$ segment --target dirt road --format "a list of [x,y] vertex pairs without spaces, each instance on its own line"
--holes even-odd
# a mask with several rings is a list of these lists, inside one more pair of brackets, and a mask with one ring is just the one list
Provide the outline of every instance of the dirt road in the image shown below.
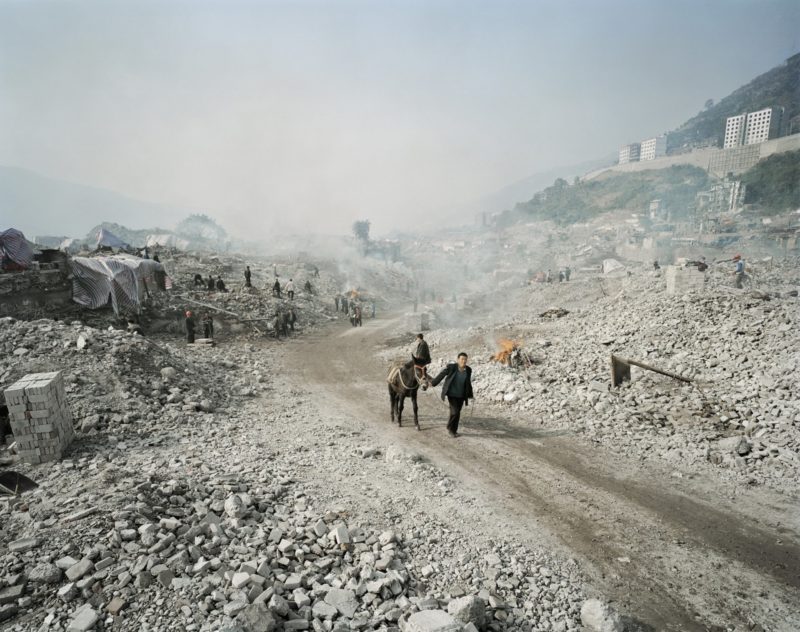
[[420,398],[422,432],[415,431],[409,405],[402,428],[390,424],[385,380],[386,364],[376,355],[398,331],[395,320],[366,321],[362,329],[337,324],[319,334],[295,341],[286,356],[290,371],[302,378],[316,396],[341,413],[364,419],[385,444],[403,443],[423,454],[459,482],[483,512],[496,517],[496,530],[512,532],[540,546],[543,541],[581,562],[594,588],[607,599],[613,600],[645,630],[708,630],[734,623],[737,629],[800,630],[800,517],[796,500],[764,489],[733,489],[729,483],[697,477],[672,478],[670,469],[641,464],[634,456],[610,452],[540,419],[508,419],[502,410],[480,402],[465,414],[462,437],[450,440],[445,431],[446,408],[432,392]]

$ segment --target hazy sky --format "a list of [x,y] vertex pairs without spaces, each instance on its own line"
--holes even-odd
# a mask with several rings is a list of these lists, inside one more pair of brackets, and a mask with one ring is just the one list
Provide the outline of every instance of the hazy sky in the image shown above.
[[275,2],[218,1],[154,2],[0,0],[0,164],[26,167],[53,177],[109,188],[141,199],[207,211],[234,233],[251,236],[279,228],[345,232],[354,218],[369,217],[378,231],[442,217],[442,209],[478,198],[532,173],[607,155],[623,143],[669,130],[699,111],[707,98],[719,98],[800,50],[800,2],[763,0],[476,2],[463,1]]

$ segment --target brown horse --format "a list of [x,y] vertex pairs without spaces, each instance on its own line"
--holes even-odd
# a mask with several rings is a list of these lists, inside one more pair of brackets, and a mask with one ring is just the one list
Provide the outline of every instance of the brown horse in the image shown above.
[[418,366],[413,359],[401,366],[395,366],[390,369],[387,379],[391,410],[391,421],[394,422],[396,417],[398,426],[402,426],[402,415],[405,397],[411,397],[415,426],[419,431],[417,395],[420,385],[425,391],[430,383],[423,366]]

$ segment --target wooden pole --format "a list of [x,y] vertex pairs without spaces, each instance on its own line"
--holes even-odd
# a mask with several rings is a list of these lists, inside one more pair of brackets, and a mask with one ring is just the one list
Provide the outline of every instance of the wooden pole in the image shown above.
[[633,365],[648,370],[688,383],[692,382],[692,379],[667,371],[657,368],[639,361],[619,357],[612,354],[611,358],[612,370],[612,385],[617,386],[625,379],[630,379],[630,374],[629,367],[626,371],[623,366],[621,370],[614,370],[620,365]]

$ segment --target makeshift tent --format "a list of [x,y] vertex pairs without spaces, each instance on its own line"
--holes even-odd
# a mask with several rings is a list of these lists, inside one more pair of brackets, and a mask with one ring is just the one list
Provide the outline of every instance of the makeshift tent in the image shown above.
[[603,273],[608,274],[620,270],[624,270],[625,266],[616,259],[605,259],[602,264]]
[[122,312],[139,312],[143,298],[150,292],[171,287],[163,267],[160,263],[126,255],[110,257],[75,257],[71,259],[70,265],[73,276],[73,301],[91,309],[103,307],[110,303],[117,316]]
[[0,233],[0,258],[5,269],[9,261],[13,264],[24,269],[29,267],[33,261],[34,253],[29,242],[25,238],[23,233],[15,229],[11,228]]
[[168,233],[166,234],[152,234],[147,236],[146,241],[146,246],[150,249],[160,247],[169,248],[173,247],[182,250],[186,250],[189,248],[190,244],[189,240]]
[[123,241],[106,229],[102,228],[98,231],[96,245],[98,247],[123,248],[127,248],[128,244]]

